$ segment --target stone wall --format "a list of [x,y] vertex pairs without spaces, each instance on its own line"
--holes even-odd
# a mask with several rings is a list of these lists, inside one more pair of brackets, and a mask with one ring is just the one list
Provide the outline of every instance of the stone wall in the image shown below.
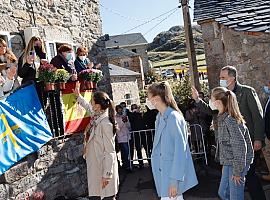
[[[142,63],[142,58],[141,60],[140,56],[133,56],[131,57],[112,58],[110,59],[109,60],[108,62],[115,65],[120,66],[129,70],[131,70],[139,73],[141,74],[137,77],[138,79],[138,83],[139,89],[143,89],[145,84],[144,79],[144,73]],[[129,67],[126,67],[124,63],[127,62],[129,63]]]
[[[75,135],[70,138],[61,140],[53,140],[44,146],[39,152],[29,155],[20,162],[16,163],[13,167],[0,177],[0,199],[24,199],[23,196],[30,195],[37,191],[45,192],[46,200],[54,199],[58,196],[65,196],[69,198],[81,196],[87,194],[86,166],[82,156],[82,135]],[[107,57],[105,53],[105,41],[102,36],[101,21],[99,10],[99,0],[31,0],[34,12],[35,20],[39,35],[47,42],[69,43],[74,46],[83,45],[87,46],[90,50],[90,58],[96,62],[102,63],[102,69],[104,74],[104,78],[99,84],[99,89],[108,92],[112,97]],[[0,0],[0,16],[1,20],[0,33],[5,31],[9,33],[11,37],[11,48],[18,57],[25,46],[25,41],[24,32],[25,28],[33,26],[34,22],[29,0]]]
[[6,200],[15,199],[25,199],[26,196],[32,196],[38,192],[42,192],[45,194],[46,200],[52,200],[59,196],[64,196],[68,198],[73,198],[85,195],[88,193],[87,185],[86,164],[82,156],[83,146],[83,134],[77,134],[68,138],[59,140],[55,139],[49,142],[36,153],[29,155],[10,169],[3,175],[1,176],[0,193],[0,199]]
[[215,22],[210,22],[208,22],[200,24],[202,28],[202,35],[204,43],[205,53],[205,57],[207,65],[208,76],[208,80],[210,89],[219,85],[219,75],[220,69],[226,65],[226,61],[225,57],[224,46],[222,42],[222,36],[219,25]]
[[213,21],[207,21],[200,24],[202,28],[204,44],[205,46],[206,61],[208,69],[208,75],[210,88],[216,87],[219,83],[219,73],[221,68],[227,65],[235,65],[239,74],[239,80],[242,84],[246,84],[255,88],[261,100],[265,97],[262,91],[262,86],[265,85],[270,76],[270,33],[246,32],[238,32],[228,28]]
[[140,104],[139,93],[138,85],[136,77],[132,76],[128,76],[124,77],[125,76],[117,77],[113,76],[114,77],[111,77],[112,84],[111,82],[112,88],[113,100],[116,106],[117,105],[121,103],[121,102],[126,101],[125,96],[125,95],[130,94],[130,98],[129,105],[134,104]]
[[130,51],[133,51],[131,50],[136,49],[136,53],[141,56],[143,69],[144,74],[148,72],[149,68],[149,61],[147,51],[147,45],[135,45],[137,46],[129,47],[120,47],[126,49]]
[[[224,27],[222,29],[224,47],[225,45],[226,62],[228,65],[232,65],[236,66],[239,74],[239,81],[244,84],[254,87],[262,101],[266,96],[263,93],[262,87],[270,80],[270,33],[264,33],[266,34],[260,33],[236,32]],[[261,102],[264,103],[264,101]]]
[[[102,53],[105,48],[105,43],[102,37],[102,27],[99,8],[99,0],[37,0],[33,1],[25,0],[2,0],[0,3],[0,8],[1,12],[0,14],[1,22],[0,31],[6,31],[10,33],[11,37],[11,45],[12,49],[17,56],[19,56],[25,46],[24,41],[24,30],[29,27],[33,27],[35,23],[38,28],[39,34],[44,40],[45,42],[64,43],[68,43],[74,46],[84,45],[90,49],[90,59],[97,63],[99,62],[103,63],[103,71],[105,76],[109,77],[109,70],[107,64],[106,56]],[[104,90],[110,93],[111,91],[109,78],[105,77],[102,84]],[[32,7],[34,12],[34,16],[33,18]]]

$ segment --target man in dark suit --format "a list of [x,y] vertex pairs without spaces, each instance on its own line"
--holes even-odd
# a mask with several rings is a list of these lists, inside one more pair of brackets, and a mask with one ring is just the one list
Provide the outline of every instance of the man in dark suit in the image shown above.
[[[237,98],[240,110],[246,122],[250,135],[255,153],[254,161],[251,165],[249,170],[246,176],[246,185],[252,200],[266,200],[265,194],[263,189],[259,178],[256,174],[255,171],[257,159],[260,157],[258,152],[262,147],[262,143],[264,140],[264,130],[263,110],[260,102],[256,92],[253,88],[246,85],[243,85],[238,82],[238,76],[237,69],[232,66],[226,66],[221,69],[220,74],[220,86],[225,87],[230,90],[234,92]],[[198,107],[203,111],[213,115],[217,114],[217,112],[211,110],[208,105],[203,102],[199,97],[199,95],[195,88],[193,88],[192,95],[196,102]]]
[[268,98],[265,105],[264,111],[265,129],[266,136],[265,141],[265,147],[263,148],[263,152],[264,156],[269,172],[269,174],[267,175],[263,175],[262,178],[263,179],[266,181],[270,181],[270,80],[267,86],[264,86],[264,91],[268,97]]

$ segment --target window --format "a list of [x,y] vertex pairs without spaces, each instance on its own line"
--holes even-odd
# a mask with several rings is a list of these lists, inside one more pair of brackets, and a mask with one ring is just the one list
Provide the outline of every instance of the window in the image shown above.
[[124,64],[124,68],[129,68],[129,62],[128,61],[124,61],[123,66]]
[[132,52],[137,53],[137,49],[132,49]]
[[49,53],[51,58],[55,57],[56,56],[55,47],[54,43],[49,43]]
[[132,101],[131,96],[131,94],[125,94],[124,96],[126,104],[129,105],[131,105]]

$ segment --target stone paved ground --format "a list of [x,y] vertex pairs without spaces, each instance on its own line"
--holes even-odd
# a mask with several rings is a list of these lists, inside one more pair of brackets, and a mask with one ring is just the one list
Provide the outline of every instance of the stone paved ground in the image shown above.
[[[120,189],[119,196],[118,200],[158,200],[154,187],[153,181],[151,173],[151,169],[148,167],[143,168],[145,169],[140,170],[136,170],[131,173],[122,172],[121,177],[122,181]],[[210,168],[197,168],[196,170],[198,174],[199,185],[187,192],[183,197],[187,200],[218,200],[217,195],[217,191],[219,183],[220,178],[220,174],[218,170],[208,167]],[[265,191],[268,198],[267,200],[270,200],[270,184],[263,182]],[[246,194],[245,200],[249,200],[250,199],[247,193]]]
[[[146,162],[145,164],[145,168],[141,169],[136,169],[132,172],[127,172],[123,170],[120,170],[120,190],[118,196],[118,200],[159,200],[156,193],[152,176],[151,169]],[[220,178],[220,173],[219,166],[215,162],[211,161],[207,167],[196,164],[195,166],[197,175],[199,181],[198,185],[184,194],[185,200],[219,200],[217,194]],[[270,183],[262,182],[268,200],[270,200]],[[245,196],[245,200],[250,200],[248,193],[246,191]],[[80,198],[76,200],[87,200],[87,198]]]

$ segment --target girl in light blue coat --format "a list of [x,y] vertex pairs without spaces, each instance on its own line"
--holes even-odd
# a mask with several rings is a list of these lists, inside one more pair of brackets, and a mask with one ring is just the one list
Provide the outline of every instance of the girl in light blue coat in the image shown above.
[[195,172],[191,155],[188,144],[187,131],[187,127],[184,118],[175,101],[170,86],[166,81],[161,83],[153,83],[148,89],[148,98],[145,104],[151,109],[156,108],[159,112],[156,122],[156,133],[155,135],[152,153],[152,169],[158,196],[163,200],[167,199],[174,200],[179,200],[183,199],[182,193],[193,187],[198,183]]

